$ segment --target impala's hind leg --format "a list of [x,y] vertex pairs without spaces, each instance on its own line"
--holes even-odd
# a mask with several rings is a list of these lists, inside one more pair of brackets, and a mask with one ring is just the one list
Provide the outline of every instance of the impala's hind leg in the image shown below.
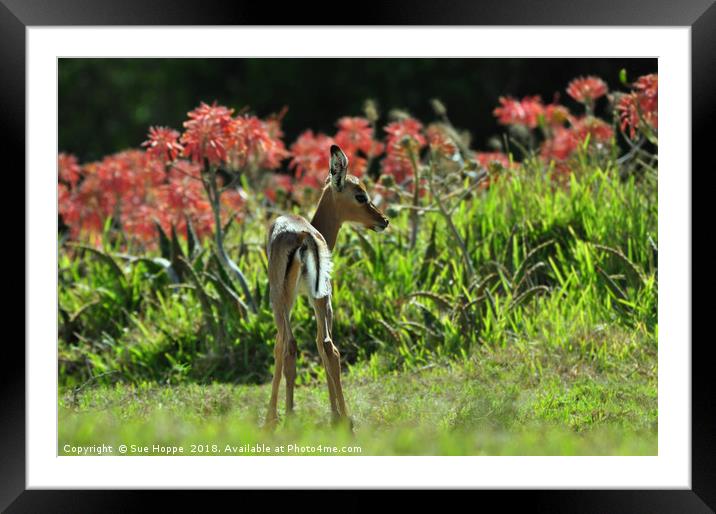
[[276,341],[274,351],[275,364],[272,385],[272,389],[266,420],[266,426],[269,428],[274,428],[278,420],[277,404],[279,387],[280,386],[283,362],[283,337],[280,329],[275,340]]
[[290,326],[286,326],[286,338],[283,347],[283,371],[286,382],[286,414],[287,416],[293,413],[294,403],[294,390],[296,375],[297,344],[291,332]]
[[288,263],[288,267],[283,282],[272,293],[271,301],[278,333],[274,350],[275,366],[266,424],[270,427],[275,426],[278,419],[277,404],[282,372],[286,378],[286,411],[288,415],[293,409],[293,393],[296,375],[296,362],[297,346],[290,327],[290,313],[295,299],[297,282],[300,270],[300,261],[293,260]]
[[296,375],[296,362],[297,346],[290,327],[289,320],[290,313],[285,310],[276,310],[274,314],[278,331],[274,353],[275,364],[271,395],[269,405],[267,419],[267,425],[274,426],[278,420],[278,414],[277,410],[278,396],[282,373],[286,380],[286,415],[290,414],[293,409],[293,392]]
[[342,390],[340,374],[341,373],[340,356],[340,352],[333,343],[332,336],[332,308],[329,295],[325,297],[314,300],[314,310],[316,315],[317,325],[317,342],[326,370],[329,383],[329,395],[332,389],[331,401],[331,406],[334,418],[343,419],[347,419],[348,415]]

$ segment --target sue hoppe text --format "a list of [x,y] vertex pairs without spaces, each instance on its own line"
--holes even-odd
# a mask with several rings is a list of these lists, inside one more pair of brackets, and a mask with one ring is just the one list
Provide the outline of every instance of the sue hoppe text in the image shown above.
[[105,444],[97,445],[80,445],[64,444],[61,448],[63,455],[91,456],[108,455],[243,455],[258,455],[305,454],[361,454],[363,449],[359,446],[339,446],[321,445],[309,446],[294,444],[286,444],[273,446],[260,443],[248,444],[210,444],[170,445],[153,444],[149,445],[126,444],[112,445]]

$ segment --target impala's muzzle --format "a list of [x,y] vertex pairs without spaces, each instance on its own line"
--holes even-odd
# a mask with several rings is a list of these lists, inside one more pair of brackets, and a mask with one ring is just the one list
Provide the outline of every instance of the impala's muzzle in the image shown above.
[[387,218],[383,218],[382,221],[374,225],[372,228],[375,232],[381,232],[385,230],[389,224],[389,220]]

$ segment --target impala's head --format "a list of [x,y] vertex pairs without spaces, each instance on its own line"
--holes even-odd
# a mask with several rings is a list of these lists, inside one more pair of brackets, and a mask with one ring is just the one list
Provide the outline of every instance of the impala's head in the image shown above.
[[340,222],[350,222],[359,223],[377,232],[385,230],[389,223],[388,219],[382,214],[372,202],[364,186],[357,177],[347,174],[348,166],[348,159],[344,152],[336,145],[331,145],[330,153],[329,179],[331,192],[334,199],[336,214]]

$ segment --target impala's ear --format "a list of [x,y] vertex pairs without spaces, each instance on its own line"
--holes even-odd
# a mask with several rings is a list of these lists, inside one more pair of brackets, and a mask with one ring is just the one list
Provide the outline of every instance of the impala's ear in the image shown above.
[[344,152],[336,145],[332,145],[330,149],[330,161],[329,170],[331,183],[334,188],[341,192],[343,188],[348,167],[348,159]]

